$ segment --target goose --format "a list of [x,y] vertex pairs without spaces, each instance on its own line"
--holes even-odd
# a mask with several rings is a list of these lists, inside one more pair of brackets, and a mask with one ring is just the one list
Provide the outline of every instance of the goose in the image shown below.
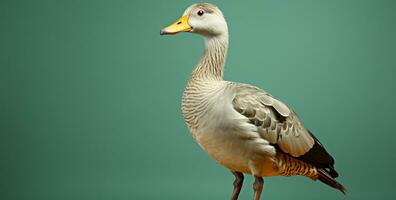
[[223,73],[228,45],[228,29],[226,21],[222,13],[218,7],[209,3],[198,3],[190,6],[185,10],[181,18],[174,23],[160,31],[160,35],[171,35],[183,32],[195,33],[203,37],[206,47],[203,55],[193,71],[189,79],[182,97],[181,109],[186,124],[192,136],[207,154],[217,162],[230,170],[236,178],[233,183],[234,187],[231,200],[237,200],[244,180],[244,174],[250,174],[254,176],[253,188],[254,192],[253,196],[254,200],[259,200],[261,195],[264,183],[263,177],[276,176],[304,176],[314,180],[318,180],[340,191],[345,194],[346,190],[343,185],[335,180],[338,174],[334,167],[334,159],[326,150],[323,145],[301,122],[293,110],[270,94],[259,88],[251,85],[223,80]]

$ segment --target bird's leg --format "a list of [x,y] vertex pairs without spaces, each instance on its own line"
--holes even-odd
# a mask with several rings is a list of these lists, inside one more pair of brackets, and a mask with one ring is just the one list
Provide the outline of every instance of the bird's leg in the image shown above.
[[254,176],[255,177],[255,181],[253,185],[254,191],[254,200],[260,200],[260,198],[262,191],[264,183],[264,181],[262,177]]
[[237,200],[241,190],[244,178],[243,174],[239,172],[231,172],[234,174],[235,178],[234,182],[233,183],[234,189],[232,195],[231,200]]

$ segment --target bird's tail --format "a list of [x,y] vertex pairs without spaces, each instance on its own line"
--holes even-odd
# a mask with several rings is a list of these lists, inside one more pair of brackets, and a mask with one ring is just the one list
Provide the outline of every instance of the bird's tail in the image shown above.
[[322,182],[334,188],[339,190],[340,191],[345,195],[346,193],[346,189],[343,185],[338,182],[327,172],[323,169],[317,169],[318,171],[318,175],[319,175],[317,179],[318,179]]

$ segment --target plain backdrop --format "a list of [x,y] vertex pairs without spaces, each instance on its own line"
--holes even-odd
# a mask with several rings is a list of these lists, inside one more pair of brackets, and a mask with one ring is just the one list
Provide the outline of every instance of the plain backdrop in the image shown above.
[[[172,199],[205,200],[230,199],[233,177],[227,170],[210,159],[195,142],[186,128],[180,112],[180,98],[189,75],[203,52],[203,39],[196,35],[184,33],[174,36],[160,36],[158,30],[174,22],[193,1],[162,1],[102,0],[61,1],[51,0],[19,1],[1,0],[0,8],[0,200],[132,200]],[[328,200],[339,199],[395,199],[395,134],[396,0],[266,0],[262,1],[212,1],[221,8],[229,24],[230,42],[225,74],[225,79],[253,84],[266,90],[286,103],[296,111],[304,124],[319,138],[336,160],[336,167],[340,174],[339,180],[349,189],[347,197],[323,184],[301,177],[266,177],[262,199]],[[240,199],[252,199],[252,178],[247,176]]]

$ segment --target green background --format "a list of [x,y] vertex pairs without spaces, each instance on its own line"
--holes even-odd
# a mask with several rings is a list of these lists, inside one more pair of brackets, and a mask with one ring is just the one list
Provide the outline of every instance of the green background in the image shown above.
[[[228,199],[231,193],[233,177],[228,171],[211,160],[195,142],[184,125],[180,110],[180,100],[187,78],[203,52],[203,39],[191,33],[160,37],[159,30],[177,19],[193,1],[90,1],[86,0],[76,1],[2,1],[0,3],[0,177],[0,200],[60,200],[193,199]],[[395,123],[396,11],[396,1],[387,0],[300,0],[266,1],[212,1],[222,9],[229,24],[230,46],[225,74],[225,79],[257,85],[284,101],[296,111],[306,126],[314,132],[336,159],[336,167],[340,174],[339,180],[349,189],[346,197],[322,184],[303,177],[272,177],[265,180],[263,199],[395,199]],[[246,179],[240,199],[252,199],[252,177]]]

